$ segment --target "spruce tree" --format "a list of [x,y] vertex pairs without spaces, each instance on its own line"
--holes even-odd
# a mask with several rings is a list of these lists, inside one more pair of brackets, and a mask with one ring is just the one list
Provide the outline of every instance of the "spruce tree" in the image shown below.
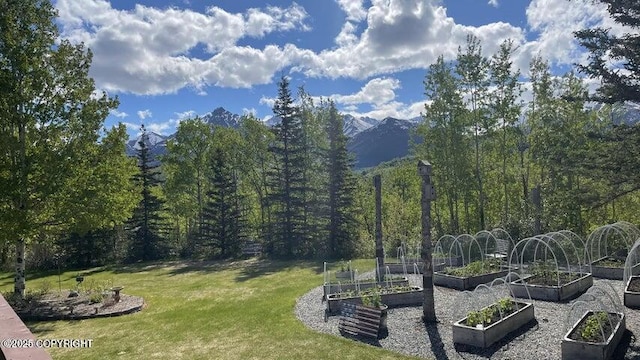
[[239,255],[244,238],[246,225],[242,210],[242,198],[238,190],[238,182],[237,175],[230,165],[230,161],[222,148],[216,148],[210,160],[211,170],[209,174],[210,189],[207,194],[208,199],[203,210],[203,225],[201,230],[204,244],[208,245],[212,255],[223,258],[233,257]]
[[343,131],[343,119],[339,114],[332,100],[329,104],[329,114],[327,128],[327,132],[329,140],[329,149],[327,157],[329,180],[328,184],[329,200],[329,256],[333,258],[351,258],[356,254],[357,236],[357,223],[354,210],[356,185],[356,180],[352,172],[353,161],[347,150],[347,137]]
[[598,90],[598,94],[591,98],[600,102],[611,103],[626,101],[640,102],[640,3],[636,0],[597,0],[607,5],[608,11],[615,22],[628,28],[629,32],[621,36],[615,36],[610,33],[610,29],[598,28],[591,28],[578,31],[574,33],[579,42],[590,52],[588,65],[577,65],[580,71],[594,78],[601,78],[602,85]]
[[134,181],[140,190],[141,198],[131,222],[133,236],[130,252],[130,258],[133,260],[140,260],[145,261],[158,259],[168,255],[168,247],[166,237],[166,225],[165,220],[162,215],[164,208],[164,203],[156,194],[160,184],[159,173],[159,164],[155,164],[147,146],[148,134],[143,124],[141,127],[142,134],[138,143],[139,147],[137,153],[139,173],[134,176]]
[[290,258],[303,255],[298,243],[305,235],[305,197],[306,187],[304,169],[305,160],[303,146],[304,137],[299,110],[294,104],[287,78],[283,76],[278,85],[278,96],[273,109],[274,114],[281,119],[281,123],[274,127],[275,140],[270,149],[274,157],[274,166],[269,173],[269,180],[271,191],[269,195],[269,202],[273,210],[270,227],[270,241],[267,245],[267,251],[278,257]]

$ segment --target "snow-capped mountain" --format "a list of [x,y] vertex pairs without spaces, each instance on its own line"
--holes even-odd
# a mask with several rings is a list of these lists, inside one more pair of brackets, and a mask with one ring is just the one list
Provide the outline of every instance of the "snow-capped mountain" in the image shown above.
[[632,125],[640,123],[640,103],[626,102],[624,103],[620,103],[612,105],[612,113],[611,113],[613,124],[623,124]]
[[[168,136],[161,135],[154,132],[148,131],[147,134],[147,138],[145,143],[153,159],[157,156],[166,154],[166,149]],[[137,138],[129,140],[129,141],[126,145],[126,151],[127,155],[132,156],[136,156],[137,152],[140,148],[140,142],[142,135],[139,135]]]
[[376,124],[377,124],[377,120],[369,118],[359,117],[355,117],[352,115],[348,114],[343,116],[344,124],[343,133],[349,137],[352,137],[361,132],[365,130],[370,128]]

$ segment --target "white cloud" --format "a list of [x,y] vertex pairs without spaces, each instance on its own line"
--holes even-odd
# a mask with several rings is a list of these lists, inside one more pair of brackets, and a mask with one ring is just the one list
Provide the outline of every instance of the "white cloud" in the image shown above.
[[[243,14],[231,13],[214,6],[208,8],[205,13],[175,8],[160,9],[137,4],[131,11],[115,10],[107,0],[88,0],[80,2],[69,0],[58,0],[57,7],[63,36],[74,42],[84,42],[94,53],[91,74],[99,85],[108,90],[147,94],[173,93],[184,87],[191,87],[202,93],[204,85],[213,85],[235,87],[246,87],[259,83],[269,82],[273,73],[290,63],[282,58],[294,55],[288,50],[269,45],[262,50],[236,46],[237,41],[245,37],[261,37],[271,32],[295,30],[305,31],[310,29],[304,22],[308,16],[304,8],[295,3],[285,9],[271,6],[264,9],[249,9]],[[190,52],[201,44],[209,54],[204,59],[193,56]]]
[[142,120],[153,117],[152,116],[152,112],[148,109],[144,109],[146,110],[141,110],[137,111],[137,113],[138,117]]
[[243,115],[251,115],[256,116],[257,114],[257,112],[255,108],[243,108],[242,111]]
[[347,19],[353,21],[357,21],[355,22],[361,21],[365,19],[367,15],[367,11],[364,7],[363,0],[336,0],[340,6],[347,15]]
[[335,94],[328,97],[332,98],[337,104],[367,104],[380,105],[388,103],[396,98],[395,90],[400,88],[401,84],[399,80],[392,78],[376,78],[371,80],[360,89],[357,93],[346,95],[339,95]]
[[167,135],[167,131],[169,130],[173,131],[175,127],[175,125],[168,121],[169,122],[156,123],[152,123],[145,125],[145,128],[149,131],[159,134],[163,135]]
[[497,8],[499,5],[498,0],[489,0],[488,3],[490,5]]
[[259,99],[259,103],[262,105],[265,105],[271,108],[275,105],[276,98],[274,97],[269,97],[263,96]]
[[118,109],[114,109],[109,112],[114,116],[120,118],[124,118],[129,116],[126,112],[122,112],[117,110]]
[[122,122],[126,127],[126,128],[131,130],[138,131],[140,130],[140,124],[136,124],[128,122]]
[[526,45],[530,54],[539,54],[555,64],[572,64],[576,62],[582,62],[586,60],[585,53],[578,45],[574,37],[573,32],[581,29],[597,27],[611,28],[611,34],[618,35],[630,30],[618,25],[610,18],[606,5],[596,1],[582,0],[567,1],[545,0],[532,0],[526,11],[527,19],[529,26],[532,30],[540,32],[539,37]]
[[193,110],[186,110],[188,111],[180,112],[176,112],[174,113],[179,121],[186,119],[195,117],[196,116],[196,112]]
[[477,27],[456,24],[453,18],[447,16],[446,9],[440,5],[440,0],[372,0],[367,16],[367,26],[361,34],[355,36],[355,31],[345,24],[341,32],[336,39],[339,47],[300,58],[300,64],[293,67],[293,71],[300,71],[309,76],[320,76],[333,78],[348,77],[360,79],[392,73],[408,69],[425,69],[442,54],[448,61],[456,57],[458,46],[464,45],[467,35],[472,34],[480,38],[487,53],[498,48],[499,44],[510,37],[519,45],[524,42],[524,30],[507,23],[495,23]]
[[348,46],[354,44],[358,38],[355,34],[356,26],[351,22],[347,21],[343,26],[340,32],[335,39],[336,44],[340,46]]
[[[90,72],[100,88],[109,91],[148,94],[174,93],[183,88],[192,88],[196,94],[204,95],[208,86],[247,88],[255,85],[271,83],[275,74],[291,66],[291,71],[315,77],[367,79],[384,76],[408,69],[427,69],[442,53],[447,61],[454,59],[459,46],[464,46],[467,35],[473,34],[481,40],[485,55],[493,54],[504,39],[512,38],[517,46],[513,62],[526,76],[531,56],[539,53],[555,64],[568,64],[585,61],[585,54],[576,44],[571,31],[596,26],[610,27],[615,35],[623,30],[609,18],[605,5],[587,0],[531,0],[526,12],[528,29],[524,29],[505,22],[496,22],[480,26],[468,26],[456,23],[439,0],[335,0],[347,16],[341,30],[335,38],[335,47],[322,50],[310,50],[291,44],[273,44],[260,48],[239,45],[240,40],[248,37],[259,38],[278,32],[309,30],[307,11],[295,2],[286,8],[270,6],[249,9],[242,13],[232,13],[212,5],[203,14],[190,9],[160,8],[138,5],[131,10],[116,10],[105,0],[58,0],[56,4],[63,36],[75,42],[85,42],[95,54]],[[525,31],[539,35],[532,41],[526,41]],[[262,98],[260,104],[272,106],[273,100]],[[497,6],[500,0],[487,0],[490,5]],[[387,94],[394,92],[387,86]],[[386,104],[393,102],[391,97]]]

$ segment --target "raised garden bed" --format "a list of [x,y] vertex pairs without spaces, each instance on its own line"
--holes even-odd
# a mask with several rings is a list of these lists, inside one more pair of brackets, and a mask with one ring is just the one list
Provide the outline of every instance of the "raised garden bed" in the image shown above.
[[[600,278],[619,280],[623,280],[624,274],[625,260],[614,257],[603,257],[591,263],[591,272],[593,277]],[[636,265],[632,267],[632,275],[640,275],[640,264],[636,264]]]
[[338,279],[342,279],[349,280],[355,277],[355,275],[354,271],[338,271],[336,272],[335,273],[335,277]]
[[[376,288],[380,295],[381,302],[389,307],[413,306],[422,305],[423,299],[423,291],[422,287],[412,286],[394,287],[390,288]],[[362,304],[362,298],[369,295],[369,292],[374,289],[369,289],[362,292],[358,295],[352,293],[332,294],[327,295],[327,310],[329,314],[335,314],[340,312],[341,303],[346,302],[356,304]]]
[[434,271],[441,271],[447,267],[458,267],[463,265],[463,261],[461,256],[453,256],[451,257],[433,257],[433,260],[432,260]]
[[624,306],[632,308],[640,308],[640,276],[633,276],[629,278],[624,291]]
[[[394,262],[388,262],[390,263],[385,262],[385,269],[382,270],[386,272],[387,267],[390,273],[395,274],[404,274],[404,268],[402,263]],[[423,272],[424,263],[420,260],[417,262],[414,260],[409,260],[407,259],[405,263],[406,265],[406,272],[413,274],[414,272],[414,263],[418,265],[419,274]]]
[[593,285],[593,276],[589,273],[572,273],[560,272],[560,286],[558,286],[558,280],[557,276],[547,276],[533,275],[511,282],[510,288],[514,297],[523,298],[528,298],[549,301],[563,301],[583,292]]
[[506,276],[510,270],[504,268],[499,260],[486,260],[484,263],[480,261],[473,262],[463,267],[457,268],[446,268],[441,271],[434,272],[433,281],[435,285],[442,286],[459,290],[467,290],[474,289],[477,285],[488,283],[498,278]]
[[569,331],[562,340],[561,346],[562,360],[576,359],[587,360],[603,360],[611,358],[626,329],[625,315],[622,313],[612,313],[587,311]]
[[[408,286],[409,284],[407,277],[394,277],[389,281],[377,282],[373,279],[362,280],[359,284],[360,289],[364,290],[372,288],[379,286],[381,287],[400,286]],[[329,294],[333,294],[338,293],[342,291],[353,291],[356,287],[356,283],[349,281],[348,282],[337,284],[338,283],[325,284],[323,287],[325,297]]]
[[[453,342],[483,348],[488,347],[531,321],[535,319],[533,304],[529,303],[512,301],[508,297],[477,312],[471,312],[464,318],[458,321],[453,324]],[[503,304],[511,305],[508,307]]]

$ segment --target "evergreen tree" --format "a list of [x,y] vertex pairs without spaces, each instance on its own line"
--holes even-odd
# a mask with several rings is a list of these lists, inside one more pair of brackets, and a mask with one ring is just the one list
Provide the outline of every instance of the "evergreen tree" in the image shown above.
[[275,140],[270,150],[274,156],[274,166],[269,175],[270,188],[269,201],[273,209],[270,227],[271,234],[270,241],[267,245],[267,250],[275,256],[289,258],[296,256],[305,255],[299,245],[298,241],[306,236],[305,219],[305,195],[307,188],[305,181],[305,160],[303,144],[304,136],[298,107],[294,106],[287,78],[283,76],[278,85],[278,97],[273,108],[274,114],[281,119],[281,123],[274,127]]
[[137,153],[139,173],[133,178],[141,193],[141,199],[134,213],[131,224],[133,234],[130,255],[130,259],[145,261],[159,259],[168,255],[169,248],[166,237],[167,227],[162,213],[164,209],[164,203],[157,194],[160,190],[159,165],[152,159],[147,146],[148,134],[143,124],[141,128],[142,134],[138,143]]
[[621,36],[615,36],[610,33],[610,29],[598,28],[586,29],[575,32],[575,36],[590,53],[588,65],[578,65],[579,70],[594,78],[600,78],[603,84],[598,90],[598,94],[591,98],[600,102],[611,103],[626,101],[640,102],[640,3],[636,0],[597,0],[607,5],[608,11],[615,22],[628,28],[629,32]]
[[246,223],[243,215],[242,206],[243,201],[238,189],[237,173],[232,169],[229,158],[222,148],[218,147],[214,151],[210,161],[210,189],[207,193],[208,199],[204,208],[202,234],[204,242],[210,248],[211,255],[223,258],[233,257],[239,255],[246,232]]
[[[610,29],[592,28],[575,32],[576,39],[590,52],[588,65],[578,65],[579,71],[601,81],[601,86],[591,100],[613,104],[627,101],[640,104],[640,3],[636,0],[597,0],[607,5],[608,11],[614,21],[630,31],[619,36],[615,36],[610,33]],[[599,150],[591,151],[585,160],[585,165],[589,170],[592,177],[606,180],[609,191],[590,201],[590,207],[595,208],[612,203],[617,199],[640,190],[640,181],[637,175],[640,170],[640,141],[640,122],[633,125],[623,124],[613,124],[604,132],[595,132],[590,136],[596,141]]]
[[329,143],[329,149],[327,158],[329,179],[328,185],[329,199],[329,257],[349,259],[356,255],[357,241],[357,227],[354,209],[355,202],[356,180],[352,172],[353,161],[347,150],[347,138],[343,131],[343,121],[332,100],[329,104],[329,112],[327,128]]

